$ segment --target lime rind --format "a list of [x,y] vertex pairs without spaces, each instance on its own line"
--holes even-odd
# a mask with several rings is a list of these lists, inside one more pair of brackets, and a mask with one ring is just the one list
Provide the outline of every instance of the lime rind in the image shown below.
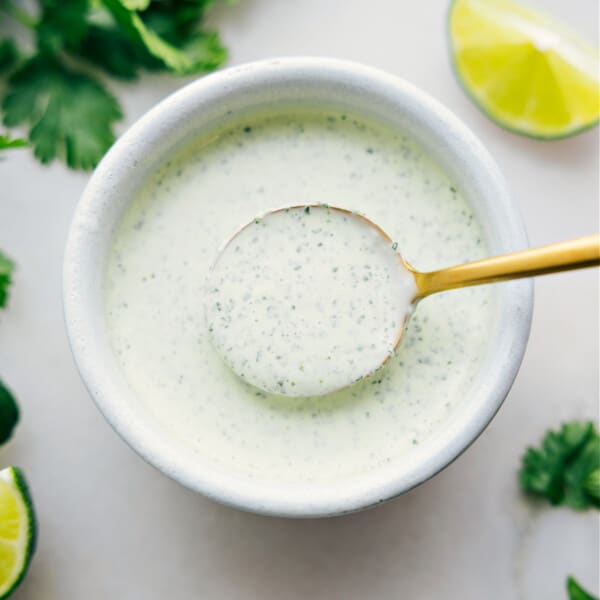
[[0,479],[11,487],[15,494],[19,508],[20,516],[22,525],[17,544],[20,550],[18,562],[13,570],[12,576],[6,581],[0,583],[0,600],[8,598],[23,579],[27,571],[37,544],[37,525],[31,496],[25,478],[21,469],[17,467],[9,467],[0,471]]
[[[600,108],[599,63],[596,49],[565,26],[508,0],[451,0],[448,16],[448,35],[453,69],[460,85],[482,112],[498,125],[506,130],[538,140],[554,140],[569,137],[596,126],[599,122]],[[472,48],[484,67],[475,70],[475,81],[472,72],[467,73],[460,59]],[[455,18],[457,8],[474,11],[474,20],[481,20],[490,27],[473,27],[473,23],[463,18],[460,23]],[[499,110],[490,99],[490,94],[495,94],[495,98],[509,98],[513,109],[518,109],[520,101],[522,111]],[[543,94],[536,94],[536,87],[543,90]],[[503,63],[503,51],[507,57]]]

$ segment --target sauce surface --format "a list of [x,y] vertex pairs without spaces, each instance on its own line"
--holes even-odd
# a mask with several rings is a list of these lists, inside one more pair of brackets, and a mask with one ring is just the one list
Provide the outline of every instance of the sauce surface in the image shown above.
[[486,353],[495,313],[493,285],[454,291],[424,299],[411,318],[399,349],[379,374],[345,390],[324,397],[292,398],[262,392],[240,380],[215,352],[207,330],[203,311],[206,277],[224,241],[243,224],[273,208],[310,202],[339,203],[380,223],[402,251],[404,258],[420,270],[430,270],[481,258],[487,254],[480,225],[457,187],[421,148],[401,133],[347,114],[306,110],[268,116],[252,115],[201,137],[154,172],[127,210],[115,234],[106,274],[106,321],[111,342],[130,389],[173,443],[185,446],[199,463],[244,478],[288,486],[327,483],[408,461],[469,402],[478,401],[470,393]]
[[378,369],[394,352],[415,291],[414,278],[404,266],[394,244],[371,224],[359,216],[324,206],[302,206],[272,212],[247,224],[227,243],[213,267],[208,281],[205,305],[208,329],[215,347],[228,365],[243,379],[265,391],[295,397],[327,394],[348,386]]

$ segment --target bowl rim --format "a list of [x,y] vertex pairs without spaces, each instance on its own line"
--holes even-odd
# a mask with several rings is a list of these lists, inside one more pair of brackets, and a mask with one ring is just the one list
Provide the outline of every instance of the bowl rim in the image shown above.
[[65,250],[63,272],[63,303],[67,334],[78,370],[97,407],[118,434],[144,459],[165,474],[190,489],[225,504],[249,511],[273,516],[308,517],[339,515],[367,508],[398,496],[432,477],[451,463],[475,441],[498,411],[510,389],[522,361],[529,335],[533,308],[533,289],[531,281],[525,280],[503,284],[503,318],[512,323],[504,337],[500,362],[480,388],[484,401],[472,409],[467,423],[429,446],[421,461],[396,475],[388,470],[360,478],[361,485],[324,486],[320,494],[311,488],[310,493],[242,480],[232,475],[201,466],[179,446],[168,442],[163,434],[119,397],[119,390],[103,357],[108,348],[98,341],[102,336],[94,306],[99,300],[93,297],[99,280],[98,223],[108,204],[120,191],[119,179],[131,164],[132,156],[142,157],[158,139],[150,133],[160,124],[172,124],[174,115],[191,110],[203,97],[224,95],[239,86],[258,86],[288,80],[290,76],[305,80],[337,78],[384,93],[431,120],[432,132],[462,151],[477,177],[482,177],[493,192],[494,206],[486,206],[503,227],[494,231],[503,252],[528,246],[524,225],[503,177],[489,153],[468,128],[442,104],[406,81],[371,67],[337,59],[313,57],[288,57],[259,61],[225,69],[197,80],[176,91],[145,114],[121,136],[101,161],[86,187],[73,216]]

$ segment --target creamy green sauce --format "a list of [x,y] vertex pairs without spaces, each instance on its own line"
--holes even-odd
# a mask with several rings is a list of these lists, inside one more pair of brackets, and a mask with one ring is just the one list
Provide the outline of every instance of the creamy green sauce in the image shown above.
[[469,398],[469,392],[487,348],[487,332],[492,325],[494,289],[488,286],[454,291],[424,299],[411,318],[399,351],[377,375],[348,389],[324,397],[292,398],[261,392],[235,375],[212,346],[204,315],[206,277],[223,243],[244,223],[273,208],[319,201],[365,213],[397,241],[404,257],[422,271],[485,257],[481,229],[458,188],[415,143],[394,130],[339,113],[308,112],[249,118],[203,137],[158,169],[135,198],[115,234],[106,275],[106,319],[111,342],[123,372],[134,394],[171,438],[193,450],[199,463],[255,480],[294,483],[332,480],[408,459],[419,444],[435,436]]
[[414,277],[404,266],[394,244],[362,217],[324,206],[308,206],[278,210],[252,221],[244,227],[226,244],[210,274],[205,302],[208,329],[215,347],[226,362],[240,377],[263,390],[295,397],[326,394],[341,389],[374,372],[393,354],[416,289]]

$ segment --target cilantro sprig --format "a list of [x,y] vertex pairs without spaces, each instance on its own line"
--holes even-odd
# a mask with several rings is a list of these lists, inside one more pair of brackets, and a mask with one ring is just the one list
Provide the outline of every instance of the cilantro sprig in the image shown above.
[[14,262],[1,252],[0,253],[0,308],[5,308],[8,302],[9,293],[9,289],[12,282],[12,274],[14,270]]
[[[116,78],[134,80],[142,70],[167,71],[181,76],[215,70],[226,60],[227,54],[217,33],[201,28],[207,8],[217,0],[37,0],[39,7],[37,15],[26,13],[20,5],[9,0],[0,0],[0,19],[17,23],[30,32],[35,48],[33,52],[22,49],[11,37],[0,37],[0,79],[4,92],[1,103],[2,121],[7,128],[17,127],[25,129],[35,156],[44,164],[59,158],[75,169],[92,169],[114,140],[114,125],[123,116],[119,102],[99,77],[100,70]],[[0,149],[21,146],[25,142],[0,136]]]
[[522,488],[526,492],[544,497],[554,505],[562,505],[581,510],[591,507],[600,508],[600,437],[596,428],[592,422],[585,423],[574,422],[564,424],[559,431],[549,431],[545,436],[539,448],[528,448],[523,457],[519,477]]

